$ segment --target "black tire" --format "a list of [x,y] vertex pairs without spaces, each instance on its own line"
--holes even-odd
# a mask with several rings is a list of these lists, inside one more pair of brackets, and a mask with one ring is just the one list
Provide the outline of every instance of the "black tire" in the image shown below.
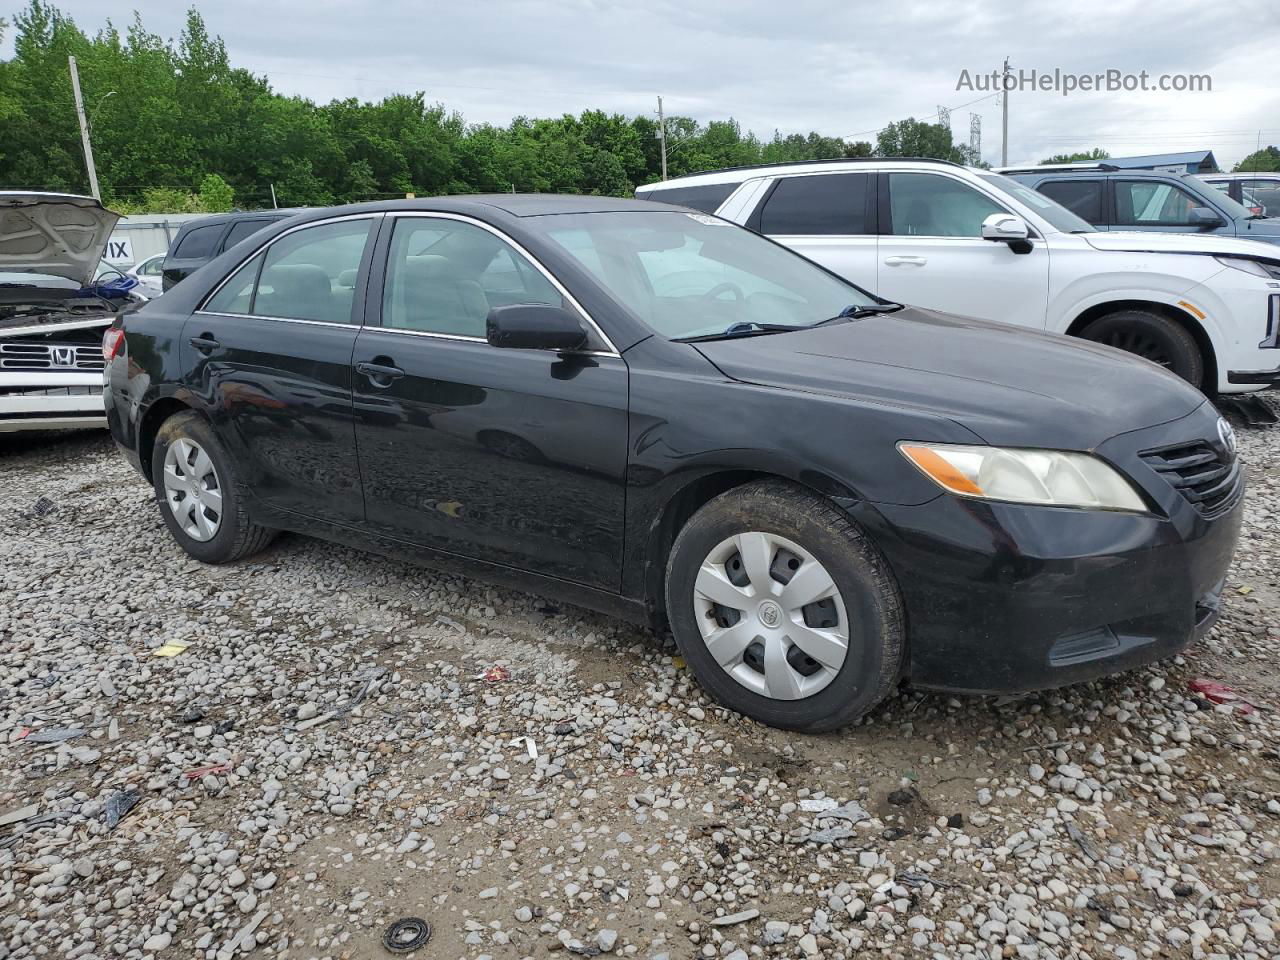
[[[191,556],[205,563],[220,564],[239,560],[265,549],[278,532],[251,522],[244,505],[248,495],[233,464],[207,422],[196,413],[188,411],[175,414],[163,422],[157,434],[152,454],[151,471],[158,507],[165,523],[176,542]],[[219,480],[223,511],[218,529],[210,540],[201,541],[187,534],[176,520],[166,498],[163,476],[165,458],[172,443],[183,438],[192,440],[201,446],[212,461]]]
[[1203,386],[1204,378],[1204,359],[1194,338],[1188,330],[1172,319],[1149,311],[1133,309],[1118,311],[1095,320],[1080,332],[1081,338],[1129,352],[1161,365],[1198,388]]
[[[701,684],[721,704],[772,727],[808,732],[820,732],[847,726],[865,715],[890,693],[901,674],[905,645],[903,606],[897,585],[883,557],[860,529],[831,502],[800,487],[780,481],[757,481],[727,492],[704,505],[679,532],[667,561],[666,611],[678,647]],[[806,550],[825,567],[843,598],[849,629],[848,651],[842,667],[825,688],[803,699],[784,700],[762,695],[737,682],[710,654],[698,626],[694,603],[694,584],[703,560],[724,540],[751,530],[786,538]]]

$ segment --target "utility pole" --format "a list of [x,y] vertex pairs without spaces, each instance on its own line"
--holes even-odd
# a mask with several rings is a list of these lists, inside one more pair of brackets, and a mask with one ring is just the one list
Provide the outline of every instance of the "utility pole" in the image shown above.
[[75,57],[69,55],[68,59],[75,103],[80,129],[84,154],[92,196],[100,202],[101,198],[93,156],[88,124],[84,108]]
[[274,189],[274,184],[273,182],[269,184],[273,207],[273,209],[278,209],[278,204],[275,190]]
[[667,166],[667,148],[662,96],[657,96],[658,114],[658,137],[660,141],[661,163],[661,177],[664,182],[668,179]]
[[1001,98],[1002,104],[1002,167],[1008,167],[1008,102],[1010,90],[1009,80],[1010,74],[1009,60],[1006,56],[1003,64],[1002,81],[1002,94]]

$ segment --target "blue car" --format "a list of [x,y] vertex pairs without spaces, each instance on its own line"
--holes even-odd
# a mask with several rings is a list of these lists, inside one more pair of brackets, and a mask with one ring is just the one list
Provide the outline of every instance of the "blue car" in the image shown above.
[[1085,165],[1063,165],[1004,169],[1000,171],[1058,202],[1100,230],[1147,231],[1166,233],[1213,233],[1280,245],[1280,218],[1253,211],[1196,176],[1178,173],[1125,170],[1104,163]]

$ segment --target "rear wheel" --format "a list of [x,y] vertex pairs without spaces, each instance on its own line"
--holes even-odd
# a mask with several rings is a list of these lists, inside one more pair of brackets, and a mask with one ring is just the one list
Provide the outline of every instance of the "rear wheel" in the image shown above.
[[901,599],[884,559],[848,517],[827,500],[783,482],[765,481],[742,486],[709,502],[691,518],[677,538],[668,561],[666,609],[678,646],[700,682],[721,704],[775,727],[813,732],[838,728],[857,720],[888,694],[901,670],[904,634]]
[[1199,347],[1191,333],[1175,321],[1150,311],[1138,310],[1121,310],[1093,321],[1080,332],[1081,338],[1117,348],[1137,355],[1163,366],[1195,386],[1201,387],[1204,380],[1204,362]]
[[190,411],[176,414],[165,421],[158,431],[152,454],[152,479],[162,518],[176,541],[190,555],[204,562],[217,564],[237,560],[263,549],[275,536],[276,532],[251,522],[244,507],[246,492],[240,484],[232,464],[207,422]]

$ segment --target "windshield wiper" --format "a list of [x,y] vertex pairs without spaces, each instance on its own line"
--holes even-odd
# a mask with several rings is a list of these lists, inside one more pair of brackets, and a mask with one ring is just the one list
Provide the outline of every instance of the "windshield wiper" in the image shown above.
[[848,319],[856,319],[867,316],[892,312],[903,308],[904,304],[889,302],[865,305],[853,304],[847,307],[835,316],[819,321],[811,326],[818,326]]
[[732,324],[723,331],[717,333],[675,338],[676,342],[693,343],[756,336],[805,329],[794,325],[740,321]]
[[17,282],[0,282],[0,288],[9,289],[30,289],[38,287],[35,283]]

